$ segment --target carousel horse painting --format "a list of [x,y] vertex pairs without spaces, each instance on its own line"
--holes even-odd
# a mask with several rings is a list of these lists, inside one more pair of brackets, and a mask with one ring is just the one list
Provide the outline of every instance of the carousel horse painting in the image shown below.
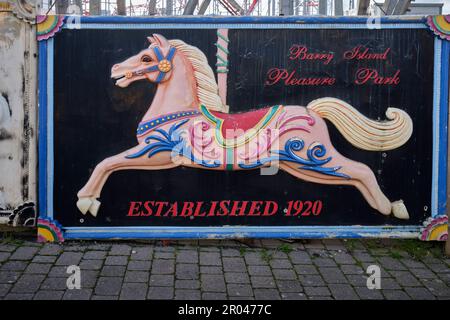
[[205,56],[199,49],[179,40],[168,40],[157,34],[147,38],[151,45],[139,53],[112,67],[111,76],[119,87],[125,88],[135,81],[147,79],[158,86],[151,105],[137,128],[137,145],[121,153],[105,159],[97,165],[85,186],[78,193],[77,207],[84,215],[88,212],[97,217],[100,204],[101,191],[109,176],[115,171],[128,169],[155,170],[171,169],[180,166],[214,170],[248,170],[276,165],[282,170],[302,180],[321,184],[350,185],[357,188],[370,206],[384,215],[392,215],[400,219],[409,219],[408,211],[402,200],[391,202],[382,192],[373,172],[367,165],[345,158],[332,146],[324,118],[328,119],[353,146],[370,151],[382,151],[395,149],[406,143],[412,134],[412,120],[406,112],[395,108],[387,108],[385,121],[375,121],[367,118],[346,102],[333,98],[322,98],[311,102],[305,107],[299,106],[277,105],[244,113],[228,114],[227,107],[219,93],[219,86]]

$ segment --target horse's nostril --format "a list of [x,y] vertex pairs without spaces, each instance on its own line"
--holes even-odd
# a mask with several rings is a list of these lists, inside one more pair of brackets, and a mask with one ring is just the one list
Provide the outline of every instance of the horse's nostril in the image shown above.
[[117,70],[119,67],[119,65],[117,64],[113,66],[113,70]]

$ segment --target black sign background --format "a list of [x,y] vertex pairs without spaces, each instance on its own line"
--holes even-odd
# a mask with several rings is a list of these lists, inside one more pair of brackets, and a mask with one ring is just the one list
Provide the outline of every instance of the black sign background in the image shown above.
[[[368,117],[375,119],[385,119],[384,112],[388,106],[402,108],[413,118],[414,134],[403,147],[384,153],[359,150],[346,141],[332,125],[328,123],[332,141],[337,150],[350,159],[367,164],[374,172],[383,191],[391,201],[403,199],[409,211],[410,220],[404,221],[381,215],[370,207],[356,188],[347,186],[328,186],[301,181],[281,171],[276,176],[261,176],[259,170],[234,172],[220,172],[187,168],[180,168],[164,171],[124,171],[113,173],[108,180],[100,198],[102,205],[96,219],[89,215],[83,216],[76,208],[77,193],[87,181],[95,166],[105,158],[136,145],[135,129],[151,102],[156,89],[155,85],[145,81],[136,82],[124,89],[115,86],[110,76],[111,66],[137,53],[148,45],[146,37],[152,33],[160,33],[169,39],[176,38],[199,48],[205,53],[212,67],[216,62],[216,30],[64,30],[55,37],[54,186],[54,217],[64,226],[156,226],[287,225],[347,225],[420,224],[429,213],[431,194],[432,112],[433,82],[433,36],[426,30],[395,29],[391,30],[230,30],[230,71],[228,77],[228,100],[232,113],[275,104],[307,105],[311,100],[328,96],[343,99]],[[271,200],[277,201],[281,210],[272,217],[198,217],[194,219],[178,217],[127,217],[130,201],[149,201]],[[264,86],[266,74],[271,67],[295,69],[300,76],[331,76],[337,78],[334,86],[304,86],[288,87],[281,84]],[[399,68],[401,81],[397,86],[355,85],[353,81],[355,72],[361,66],[376,68],[381,75],[391,75]],[[300,217],[284,217],[282,210],[288,200],[322,200],[324,206],[320,216]],[[289,49],[292,44],[304,44],[313,52],[335,52],[335,58],[328,66],[318,62],[289,61]],[[343,52],[360,44],[377,53],[392,48],[387,61],[346,61],[342,59]]]

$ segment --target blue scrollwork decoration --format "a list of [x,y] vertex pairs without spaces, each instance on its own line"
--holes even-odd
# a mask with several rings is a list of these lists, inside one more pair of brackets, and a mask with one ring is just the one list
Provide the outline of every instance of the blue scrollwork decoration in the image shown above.
[[299,169],[314,171],[322,174],[350,179],[348,175],[338,172],[341,167],[342,166],[328,167],[323,166],[332,160],[332,157],[323,158],[326,154],[326,150],[325,146],[317,142],[312,143],[308,148],[306,153],[307,159],[301,157],[295,153],[301,151],[305,146],[304,141],[298,138],[292,138],[286,142],[284,150],[271,150],[271,156],[264,158],[248,164],[240,163],[239,167],[243,169],[254,169],[273,161],[285,161],[300,164]]
[[145,139],[146,146],[137,152],[126,156],[127,159],[132,159],[140,157],[147,154],[149,158],[160,152],[167,151],[171,152],[172,158],[179,156],[185,157],[197,164],[207,168],[216,168],[221,165],[220,161],[216,160],[215,161],[199,159],[194,156],[191,146],[188,146],[182,134],[186,131],[179,128],[191,119],[184,119],[170,127],[168,132],[160,128],[154,131],[161,135],[152,134]]

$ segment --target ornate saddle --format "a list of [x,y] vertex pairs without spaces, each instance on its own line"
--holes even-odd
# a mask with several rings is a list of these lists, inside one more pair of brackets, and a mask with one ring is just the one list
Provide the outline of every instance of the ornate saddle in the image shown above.
[[201,105],[200,110],[207,120],[213,124],[215,128],[215,137],[217,141],[222,147],[231,148],[238,146],[247,142],[259,133],[259,131],[268,125],[275,116],[282,109],[282,105],[278,105],[257,110],[242,113],[230,114],[209,110],[205,106]]

